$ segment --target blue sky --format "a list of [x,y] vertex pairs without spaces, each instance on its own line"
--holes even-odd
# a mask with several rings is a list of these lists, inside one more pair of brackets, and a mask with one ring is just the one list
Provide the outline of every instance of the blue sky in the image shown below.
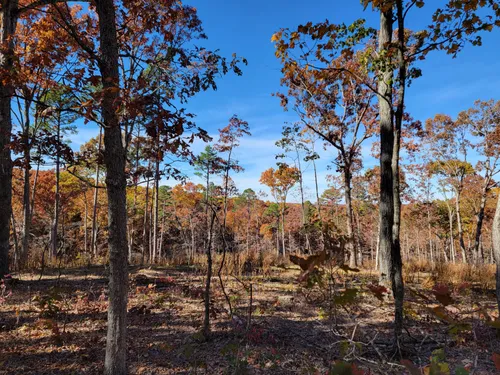
[[[270,40],[273,33],[283,27],[295,27],[308,21],[320,22],[326,19],[333,23],[350,23],[359,18],[366,18],[370,25],[377,26],[378,16],[369,9],[364,11],[358,0],[341,1],[337,0],[318,0],[307,2],[295,0],[256,0],[252,1],[202,0],[186,0],[185,3],[196,7],[209,39],[202,44],[211,49],[219,49],[222,54],[229,57],[233,52],[248,59],[248,66],[243,67],[243,77],[229,75],[218,80],[218,91],[201,93],[189,103],[188,109],[196,115],[197,124],[213,134],[227,123],[228,119],[234,114],[249,122],[252,137],[244,140],[236,156],[246,171],[233,177],[240,191],[248,187],[258,190],[265,190],[258,182],[261,172],[276,165],[274,155],[280,152],[274,144],[280,137],[283,123],[295,121],[293,113],[284,113],[277,98],[270,95],[280,89],[280,64],[274,53],[274,47]],[[470,107],[476,99],[500,99],[500,73],[498,62],[500,58],[500,31],[496,30],[483,36],[483,47],[467,47],[455,60],[441,52],[431,53],[426,61],[419,65],[423,70],[423,76],[413,83],[407,93],[407,109],[415,119],[424,121],[438,113],[445,113],[454,116],[459,112]],[[408,20],[408,28],[416,30],[429,24],[433,4],[444,2],[429,1],[425,10],[415,10]],[[321,151],[320,171],[319,176],[322,189],[326,187],[325,176],[331,173],[326,167],[335,155],[333,150]],[[97,134],[97,130],[91,126],[80,128],[80,134],[71,138],[75,147]],[[312,200],[314,183],[312,168],[308,168],[304,179]],[[379,163],[370,156],[370,144],[363,151],[365,166],[369,167]],[[199,153],[205,146],[199,143],[194,145],[194,151]],[[191,175],[191,170],[187,165],[184,169],[186,174]]]

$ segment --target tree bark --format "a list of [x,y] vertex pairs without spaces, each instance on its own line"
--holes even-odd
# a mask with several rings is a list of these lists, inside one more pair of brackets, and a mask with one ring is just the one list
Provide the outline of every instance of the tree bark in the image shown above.
[[[394,139],[392,105],[392,81],[393,77],[392,70],[381,71],[378,85],[380,136],[380,195],[379,204],[380,226],[379,261],[381,276],[381,282],[389,284],[392,265],[391,256],[393,243],[394,206],[392,156],[393,158]],[[393,13],[391,8],[389,10],[380,14],[379,48],[379,53],[384,52],[392,40],[392,23]]]
[[[25,132],[24,136],[26,144],[24,146],[24,166],[23,170],[24,174],[23,197],[23,227],[21,243],[22,243],[21,250],[21,267],[25,266],[28,258],[29,249],[30,227],[30,211],[31,213],[30,196],[31,191],[30,186],[30,154],[28,142],[29,142],[29,135]],[[24,125],[28,127],[28,124]]]
[[[0,80],[0,279],[9,272],[10,225],[12,210],[12,163],[9,145],[12,131],[11,106],[11,100],[14,90],[10,79],[8,78]],[[3,0],[0,12],[0,69],[4,72],[12,72],[14,57],[14,37],[17,21],[18,0]]]
[[31,220],[33,220],[35,209],[35,202],[36,192],[38,180],[39,173],[41,160],[41,155],[39,160],[38,158],[34,179],[34,180],[31,193],[31,203],[30,216]]
[[347,228],[347,238],[346,249],[349,255],[349,267],[354,268],[357,266],[356,248],[354,241],[354,237],[353,222],[354,222],[353,215],[352,201],[351,184],[351,167],[349,163],[344,166],[344,187],[346,206]]
[[118,115],[118,102],[120,93],[118,59],[119,54],[116,25],[115,9],[113,0],[97,0],[96,9],[99,19],[100,47],[101,57],[99,64],[103,86],[102,113],[104,124],[104,161],[106,168],[106,185],[108,201],[109,249],[110,266],[108,320],[105,363],[105,375],[127,375],[126,352],[126,331],[128,276],[127,253],[127,242],[126,181],[125,169],[126,163],[126,153],[122,141],[122,135]]
[[[143,234],[142,249],[142,253],[143,263],[147,251],[149,255],[149,222],[148,218],[149,206],[149,184],[150,182],[149,177],[146,179],[145,198],[145,202],[143,222]],[[151,262],[151,259],[149,259],[149,262]]]
[[476,260],[482,262],[484,261],[482,254],[480,251],[481,240],[482,228],[484,218],[484,214],[490,182],[489,175],[485,179],[481,195],[481,200],[479,210],[476,217],[476,228],[474,248],[474,253],[476,256]]
[[393,227],[393,242],[391,256],[392,267],[391,268],[391,278],[393,294],[395,299],[395,322],[394,330],[396,343],[399,345],[399,339],[402,333],[403,323],[404,289],[400,237],[401,208],[400,187],[400,170],[399,163],[401,139],[401,132],[404,113],[404,106],[406,83],[406,74],[407,68],[405,59],[406,41],[405,43],[404,8],[403,0],[397,0],[396,4],[398,31],[398,81],[399,85],[398,92],[398,100],[395,114],[394,143],[392,159],[394,218]]
[[[58,229],[59,214],[60,192],[60,188],[59,184],[60,180],[60,161],[59,148],[57,145],[56,153],[56,158],[55,181],[55,191],[54,214],[53,221],[51,231],[51,248],[52,256],[55,257],[57,256],[57,251],[58,243],[57,239]],[[59,114],[57,126],[57,144],[59,146],[60,138],[60,114]]]
[[213,269],[212,260],[212,255],[211,250],[213,237],[212,235],[213,231],[213,227],[216,215],[214,211],[211,216],[211,217],[207,234],[208,235],[206,252],[207,258],[207,276],[205,285],[204,302],[205,311],[204,312],[203,335],[206,340],[208,340],[210,336],[210,303],[212,270]]
[[95,187],[94,194],[93,211],[92,218],[91,241],[91,250],[95,258],[97,255],[97,217],[98,195],[99,177],[100,169],[99,160],[99,155],[101,151],[102,143],[102,128],[100,128],[99,134],[97,155],[96,158],[96,168]]
[[460,189],[456,189],[456,195],[455,199],[457,224],[459,239],[459,243],[461,252],[462,260],[463,263],[467,263],[467,259],[464,239],[463,236],[463,231],[461,215],[460,203],[461,193]]
[[498,310],[500,315],[500,198],[498,198],[497,203],[496,209],[493,222],[492,233],[492,238],[493,252],[496,265],[496,295]]
[[155,169],[154,188],[155,192],[154,197],[154,202],[153,225],[153,258],[159,260],[159,253],[158,249],[159,247],[158,238],[159,216],[159,192],[160,170],[159,172],[160,165],[160,161],[158,155],[155,161]]
[[305,205],[304,196],[303,177],[303,173],[301,168],[300,155],[300,154],[297,148],[296,147],[297,165],[299,172],[299,187],[301,199],[301,207],[302,213],[301,217],[302,221],[302,229],[304,230],[305,234],[305,241],[306,253],[310,252],[310,244],[308,230],[305,226],[306,222],[306,218]]
[[26,98],[24,101],[24,123],[22,127],[23,131],[23,156],[24,164],[23,168],[24,174],[23,199],[23,228],[22,237],[21,260],[21,266],[25,265],[27,261],[29,253],[29,247],[31,220],[31,207],[30,200],[31,196],[30,179],[31,159],[30,148],[30,112],[31,100]]

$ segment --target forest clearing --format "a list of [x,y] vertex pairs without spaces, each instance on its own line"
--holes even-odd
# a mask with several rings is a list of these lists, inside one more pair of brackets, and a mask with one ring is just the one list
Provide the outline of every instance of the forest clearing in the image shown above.
[[1,0],[0,5],[0,374],[105,374],[303,374],[354,375],[385,374],[433,375],[500,374],[500,88],[499,51],[500,5],[499,0],[365,0],[351,1],[315,0],[311,4],[294,0],[227,1],[223,0]]
[[[128,308],[129,331],[128,354],[131,374],[188,374],[203,373],[262,374],[267,373],[286,374],[344,374],[341,364],[355,363],[354,374],[391,374],[412,373],[397,357],[391,346],[391,302],[387,290],[376,288],[377,278],[373,272],[347,272],[331,267],[336,283],[321,287],[308,288],[297,286],[298,266],[270,267],[266,275],[244,275],[223,281],[231,297],[233,314],[232,319],[218,281],[214,280],[211,311],[212,321],[212,339],[207,343],[200,334],[203,312],[204,269],[196,267],[161,267],[132,269]],[[61,275],[55,270],[40,279],[39,274],[22,275],[23,279],[7,289],[13,293],[1,307],[0,313],[4,317],[0,344],[2,368],[0,374],[98,374],[102,372],[106,326],[106,272],[103,267],[83,267],[63,271]],[[408,272],[407,287],[410,291],[405,303],[407,334],[402,344],[404,356],[418,368],[430,370],[431,361],[439,362],[440,373],[435,368],[431,374],[460,373],[495,374],[500,343],[491,327],[496,308],[492,278],[494,270],[483,268],[484,277],[464,272],[464,277],[477,279],[458,283],[448,290],[439,290],[435,285],[449,285],[450,274],[443,271],[432,279],[427,272]]]

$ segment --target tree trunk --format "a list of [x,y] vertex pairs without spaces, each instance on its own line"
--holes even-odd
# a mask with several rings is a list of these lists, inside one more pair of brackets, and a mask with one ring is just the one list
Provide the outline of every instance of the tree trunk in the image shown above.
[[349,267],[353,268],[357,267],[356,247],[354,243],[353,218],[352,198],[351,189],[351,177],[350,164],[346,163],[344,167],[344,186],[346,206],[347,228],[347,238],[346,249],[349,255]]
[[302,229],[304,230],[305,234],[305,242],[306,252],[310,252],[310,242],[309,237],[308,230],[305,225],[306,223],[306,217],[304,197],[303,179],[303,175],[301,167],[300,159],[300,155],[297,148],[296,150],[297,161],[297,165],[299,172],[299,187],[301,199],[301,209],[302,213],[301,217],[302,221]]
[[213,265],[212,264],[212,256],[211,252],[212,242],[213,238],[212,237],[213,227],[216,215],[214,211],[211,216],[211,217],[207,234],[208,235],[206,252],[207,258],[207,276],[205,285],[204,302],[205,311],[204,312],[203,335],[206,340],[208,340],[210,336],[210,297],[211,293],[210,291]]
[[37,165],[34,178],[31,195],[31,203],[30,216],[31,220],[33,220],[35,209],[35,202],[36,192],[39,174],[40,167],[41,161],[41,155],[40,158],[37,162]]
[[458,231],[459,239],[459,243],[461,252],[462,260],[463,263],[467,263],[467,258],[466,253],[465,244],[463,236],[463,232],[461,215],[460,202],[461,193],[460,189],[457,189],[456,194],[455,200],[456,208],[456,214]]
[[19,266],[18,262],[20,254],[19,253],[19,246],[18,241],[16,224],[15,219],[13,212],[12,211],[11,217],[11,221],[12,231],[14,246],[14,264],[17,270],[19,270]]
[[398,0],[396,3],[398,27],[398,80],[399,84],[398,93],[398,101],[395,116],[395,125],[394,130],[392,162],[394,218],[392,234],[393,240],[391,255],[391,277],[392,289],[395,300],[395,308],[394,331],[396,343],[399,345],[399,339],[402,333],[403,321],[404,288],[400,239],[401,204],[400,193],[400,171],[399,164],[401,137],[401,131],[404,113],[404,103],[406,83],[406,72],[407,68],[405,58],[405,48],[406,50],[404,19],[404,5],[402,0]]
[[494,257],[496,265],[496,295],[498,310],[500,315],[500,198],[497,199],[497,204],[493,222],[492,233],[492,241]]
[[[137,197],[138,185],[137,180],[134,180],[135,184],[134,185],[134,196],[132,212],[132,218],[128,220],[131,222],[129,232],[129,251],[128,258],[130,264],[132,260],[132,255],[134,244],[135,229],[135,225],[134,220],[136,220],[137,212]],[[136,139],[135,166],[135,172],[137,172],[139,165],[139,146],[140,128],[139,126],[138,134]],[[134,178],[138,178],[137,176]]]
[[158,241],[159,214],[159,190],[160,172],[159,174],[160,162],[157,156],[155,163],[155,169],[154,188],[155,192],[154,197],[154,201],[153,224],[153,248],[152,250],[153,254],[153,258],[159,260]]
[[[394,143],[392,104],[392,81],[393,77],[392,70],[380,71],[380,78],[378,84],[378,91],[380,134],[380,195],[379,204],[380,226],[379,260],[381,276],[381,282],[389,284],[392,265],[393,234],[394,212],[393,175],[392,162]],[[391,8],[389,10],[380,14],[379,51],[384,52],[392,40],[392,23],[393,13]]]
[[[11,107],[11,100],[14,90],[10,80],[5,76],[0,81],[0,278],[9,273],[10,224],[12,209],[12,164],[9,144],[12,130]],[[17,21],[17,16],[18,0],[3,0],[0,12],[0,46],[0,69],[4,72],[12,72],[14,57],[14,37]]]
[[[381,281],[385,283],[391,282],[395,303],[394,333],[397,343],[402,332],[403,316],[403,308],[404,288],[402,278],[402,265],[399,240],[399,217],[400,213],[399,188],[399,163],[398,146],[395,153],[395,144],[398,145],[399,132],[394,132],[392,104],[392,88],[393,72],[391,67],[382,72],[378,85],[380,122],[380,171],[381,175],[380,190],[380,247]],[[379,52],[385,52],[392,40],[392,26],[393,12],[391,8],[381,13],[379,40]],[[398,17],[402,6],[401,1],[397,1]],[[401,68],[401,56],[400,58],[400,70]]]
[[163,255],[163,242],[165,230],[166,214],[166,202],[163,202],[162,213],[162,219],[160,235],[158,247],[158,256],[159,260],[161,260]]
[[[149,179],[148,177],[146,182],[145,197],[145,206],[144,211],[143,230],[142,253],[142,261],[144,264],[144,260],[145,256],[147,250],[149,255],[149,222],[148,218],[149,206]],[[149,262],[151,262],[151,258],[149,258]]]
[[88,249],[88,211],[87,192],[87,187],[83,190],[84,208],[84,250],[87,255]]
[[324,249],[324,232],[322,226],[323,220],[322,222],[322,217],[321,202],[319,194],[319,189],[317,171],[315,160],[313,159],[312,161],[314,174],[315,188],[316,200],[317,204],[318,216],[319,221],[321,230],[320,235],[320,250],[323,251]]
[[23,141],[24,177],[23,200],[23,227],[22,238],[21,261],[21,266],[24,266],[27,261],[29,253],[29,248],[31,220],[31,207],[30,200],[31,196],[30,181],[31,157],[30,150],[31,152],[30,139],[30,113],[31,101],[28,99],[24,99],[24,110]]
[[456,254],[454,246],[453,226],[453,215],[452,210],[450,204],[446,200],[446,204],[448,211],[449,220],[450,240],[450,256],[453,263],[456,263]]
[[97,0],[96,9],[99,19],[100,45],[101,58],[99,62],[103,85],[102,114],[104,125],[104,161],[106,168],[106,184],[108,201],[109,249],[110,268],[108,320],[105,363],[105,375],[127,375],[126,352],[126,331],[128,276],[127,253],[127,242],[126,181],[125,169],[126,163],[126,154],[122,141],[122,135],[118,115],[118,102],[120,91],[119,87],[118,48],[115,13],[114,0]]
[[92,219],[91,240],[91,250],[95,258],[97,255],[97,217],[98,195],[99,177],[100,169],[99,160],[99,155],[101,151],[102,143],[102,128],[100,128],[99,134],[98,145],[98,149],[96,159],[96,167],[95,188],[94,192],[93,213]]
[[285,236],[285,218],[286,206],[286,202],[283,202],[283,206],[281,218],[282,220],[282,232],[281,230],[282,238],[282,255],[285,256],[286,256]]
[[60,162],[59,147],[58,147],[60,140],[60,114],[59,114],[57,126],[57,139],[56,158],[55,181],[55,191],[54,214],[53,221],[51,231],[51,252],[53,257],[57,257],[57,250],[58,244],[57,240],[58,228],[59,214],[60,192]]
[[[23,225],[21,253],[21,267],[25,266],[28,258],[29,248],[30,226],[30,211],[31,213],[30,196],[31,192],[30,185],[30,156],[29,145],[25,143],[24,148],[24,176],[23,199]],[[29,141],[29,135],[25,133],[25,142],[28,143]]]
[[477,261],[483,262],[482,251],[480,254],[480,250],[482,227],[484,218],[484,214],[487,197],[490,181],[489,176],[487,176],[484,183],[482,191],[481,198],[480,207],[476,217],[476,228],[474,248],[474,252]]

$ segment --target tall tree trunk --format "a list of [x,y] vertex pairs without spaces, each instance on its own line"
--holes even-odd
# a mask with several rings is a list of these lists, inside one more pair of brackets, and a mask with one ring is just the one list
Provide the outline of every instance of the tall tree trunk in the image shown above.
[[153,254],[153,258],[159,260],[158,241],[159,214],[159,192],[160,170],[159,172],[160,165],[159,156],[156,157],[155,166],[154,191],[155,191],[154,198],[154,202],[153,225],[153,248],[152,250]]
[[476,228],[474,248],[474,253],[476,256],[476,260],[483,262],[482,251],[480,254],[480,249],[482,228],[484,217],[485,205],[486,205],[488,189],[489,189],[490,181],[489,174],[485,179],[483,187],[481,194],[481,200],[479,209],[476,218]]
[[166,202],[163,202],[162,211],[162,221],[159,241],[158,248],[158,255],[159,259],[162,259],[163,255],[163,242],[165,230],[166,218]]
[[18,241],[16,224],[14,214],[15,213],[11,212],[11,221],[12,231],[14,246],[14,264],[17,270],[19,270],[19,258],[20,254],[19,253],[19,246]]
[[[392,262],[393,235],[394,211],[393,177],[392,162],[394,143],[393,118],[392,107],[392,88],[393,72],[389,68],[387,71],[381,71],[378,86],[379,117],[380,129],[380,197],[379,201],[380,227],[379,262],[382,282],[388,284],[390,281]],[[380,17],[379,45],[378,48],[380,55],[384,52],[392,41],[392,23],[393,13],[391,8],[385,12],[381,12]]]
[[59,214],[60,192],[60,154],[59,150],[60,134],[60,113],[57,121],[57,132],[56,134],[57,138],[56,157],[55,180],[55,191],[54,214],[53,221],[51,231],[51,252],[53,257],[57,257],[57,251],[58,243],[57,239],[58,229]]
[[428,233],[429,239],[428,237],[430,253],[431,257],[431,263],[435,262],[434,261],[433,256],[433,249],[432,234],[432,230],[430,214],[430,208],[428,205],[427,210],[428,228]]
[[285,234],[285,218],[286,206],[286,202],[283,202],[283,207],[281,215],[281,220],[282,220],[281,224],[282,228],[281,232],[282,238],[282,255],[285,256],[286,256]]
[[317,171],[315,160],[313,159],[312,161],[314,174],[315,188],[316,199],[317,205],[318,217],[320,225],[321,230],[320,233],[320,251],[324,250],[324,233],[322,225],[323,221],[322,222],[322,217],[321,202],[319,194],[319,189]]
[[[24,176],[23,199],[23,225],[21,253],[21,267],[25,266],[25,264],[28,258],[29,249],[30,227],[30,211],[31,213],[30,196],[31,192],[30,185],[30,156],[29,145],[25,143],[24,148]],[[29,141],[29,136],[25,132],[25,142],[28,143]]]
[[31,203],[30,216],[31,220],[33,220],[35,209],[35,202],[36,192],[38,181],[40,167],[41,161],[41,155],[40,157],[37,161],[37,165],[34,177],[34,180],[31,193]]
[[97,0],[96,9],[99,19],[100,45],[101,58],[99,62],[103,85],[102,114],[104,125],[104,161],[106,168],[106,184],[108,201],[109,251],[110,266],[108,319],[105,364],[105,375],[127,375],[126,351],[126,325],[128,281],[127,248],[127,242],[126,181],[125,167],[126,163],[126,154],[122,141],[122,135],[118,115],[118,102],[120,93],[119,84],[118,54],[119,54],[117,37],[114,0]]
[[84,251],[87,255],[88,249],[88,209],[87,194],[87,190],[86,187],[83,191],[84,209]]
[[446,201],[446,205],[448,210],[449,221],[450,241],[450,256],[453,263],[456,263],[456,254],[454,245],[453,226],[453,213],[450,205],[448,201]]
[[357,261],[360,266],[363,264],[363,258],[361,240],[361,230],[359,216],[359,211],[358,213],[354,213],[354,217],[356,225],[356,246],[357,252],[356,250],[357,257]]
[[456,195],[455,199],[457,224],[459,239],[459,243],[461,252],[462,260],[463,263],[467,263],[467,260],[465,244],[463,235],[463,231],[461,215],[460,203],[461,193],[460,189],[456,189]]
[[493,222],[492,233],[492,240],[493,252],[496,265],[496,295],[498,310],[500,315],[500,198],[497,199],[497,204]]
[[212,269],[213,269],[212,260],[212,255],[211,250],[213,238],[212,234],[213,232],[213,227],[216,215],[213,211],[207,230],[207,236],[208,234],[206,251],[207,259],[207,276],[205,285],[204,300],[204,306],[205,308],[204,315],[203,332],[202,332],[205,339],[209,339],[210,335],[210,304]]
[[95,187],[94,194],[93,211],[92,218],[91,241],[91,250],[95,258],[97,255],[97,216],[98,198],[99,174],[100,172],[99,155],[101,151],[102,143],[102,126],[99,132],[98,147],[96,161],[96,168]]
[[[144,216],[143,223],[143,230],[142,253],[142,262],[144,263],[145,254],[148,253],[149,255],[149,222],[148,218],[149,208],[149,176],[146,181],[145,198]],[[151,258],[149,258],[149,262],[151,262]]]
[[[138,185],[137,180],[135,180],[134,189],[134,197],[132,211],[132,219],[129,218],[130,223],[129,236],[129,251],[128,258],[130,264],[132,260],[132,254],[134,245],[135,229],[135,225],[134,221],[137,215],[137,197]],[[139,146],[140,128],[139,126],[138,134],[136,139],[135,162],[135,172],[137,172],[139,165]],[[134,178],[138,178],[137,176]]]
[[[11,101],[14,91],[10,78],[5,76],[0,81],[0,279],[9,272],[10,225],[12,210],[12,164],[9,144],[12,130],[11,107]],[[17,21],[18,0],[3,0],[0,12],[0,69],[4,72],[14,72],[13,68],[14,54],[14,38]]]
[[395,300],[395,311],[394,330],[396,342],[399,344],[399,339],[402,333],[403,321],[404,287],[401,253],[400,234],[401,210],[400,187],[400,170],[399,163],[402,125],[404,113],[404,106],[406,82],[406,72],[407,68],[405,58],[405,48],[406,50],[404,19],[404,7],[403,0],[397,0],[396,4],[398,31],[398,84],[399,82],[397,107],[395,113],[395,119],[392,161],[393,189],[394,218],[393,227],[393,242],[391,254],[391,277],[392,289]]
[[30,115],[31,99],[24,99],[24,110],[23,141],[24,176],[23,199],[23,225],[22,240],[21,261],[21,265],[24,266],[27,261],[29,253],[29,248],[31,220],[31,207],[30,200],[31,196],[30,181],[31,157],[30,150],[31,152],[30,137]]
[[[402,332],[404,288],[402,278],[402,265],[399,240],[399,218],[395,218],[399,213],[399,203],[394,200],[399,201],[399,179],[393,173],[399,169],[394,167],[393,161],[396,156],[399,162],[399,155],[394,153],[395,140],[399,135],[394,133],[392,103],[392,87],[393,73],[392,68],[386,68],[380,76],[378,86],[380,121],[380,171],[381,175],[380,190],[380,248],[381,280],[386,283],[390,280],[395,300],[395,308],[394,331],[396,342],[399,342],[399,338]],[[379,39],[379,52],[385,52],[392,40],[392,25],[393,13],[392,8],[381,12]],[[402,6],[401,1],[397,1],[398,17]],[[398,189],[396,194],[394,189]]]
[[310,243],[308,231],[305,224],[306,224],[306,218],[305,205],[304,196],[303,177],[303,173],[301,168],[300,155],[298,151],[298,149],[296,149],[297,162],[297,166],[299,171],[299,186],[301,201],[301,209],[302,213],[301,217],[302,221],[302,229],[304,230],[305,234],[306,252],[310,252]]
[[346,249],[349,255],[349,266],[354,269],[357,265],[356,248],[354,241],[354,237],[353,222],[354,222],[353,215],[352,201],[351,184],[351,177],[350,164],[346,164],[344,167],[344,187],[346,206],[347,228],[347,237]]

